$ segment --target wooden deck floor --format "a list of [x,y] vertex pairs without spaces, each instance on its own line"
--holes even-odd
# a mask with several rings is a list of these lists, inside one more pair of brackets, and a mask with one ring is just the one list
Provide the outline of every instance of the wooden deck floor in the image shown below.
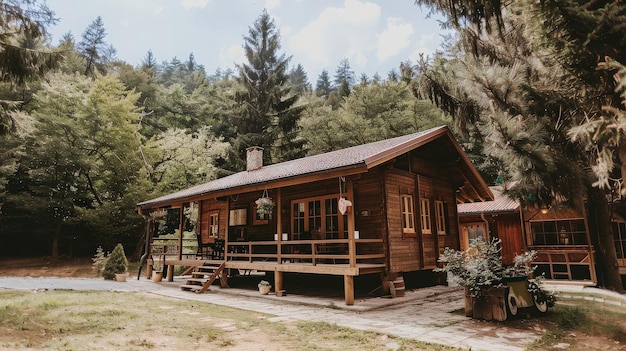
[[[270,271],[300,273],[325,274],[332,275],[355,276],[374,273],[384,272],[385,264],[372,264],[360,263],[353,267],[348,264],[318,264],[314,265],[306,262],[284,262],[280,264],[276,261],[226,261],[225,269],[235,269],[265,271]],[[170,259],[166,258],[164,264],[173,266],[176,265],[192,267],[200,266],[206,263],[215,263],[223,261],[218,261],[194,259]]]

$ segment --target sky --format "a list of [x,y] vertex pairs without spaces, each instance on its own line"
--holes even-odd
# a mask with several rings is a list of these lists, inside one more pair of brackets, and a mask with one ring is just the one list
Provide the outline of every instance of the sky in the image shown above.
[[52,45],[57,45],[64,34],[71,32],[78,43],[84,30],[100,15],[108,36],[104,39],[117,50],[117,58],[138,67],[150,49],[159,63],[176,58],[185,62],[192,52],[196,62],[203,65],[207,73],[212,74],[217,68],[226,69],[247,62],[243,52],[244,37],[265,8],[273,19],[281,37],[281,53],[291,56],[290,69],[301,63],[313,85],[324,68],[333,76],[341,60],[347,58],[357,77],[364,73],[371,77],[375,72],[384,78],[391,69],[398,69],[399,63],[408,60],[416,62],[420,53],[433,54],[441,45],[442,33],[436,20],[427,18],[428,12],[414,4],[413,0],[121,0],[46,0],[47,4],[60,21],[50,29]]

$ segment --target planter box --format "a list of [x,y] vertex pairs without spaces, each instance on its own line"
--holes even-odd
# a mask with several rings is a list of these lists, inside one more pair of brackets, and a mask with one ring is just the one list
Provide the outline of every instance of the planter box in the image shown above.
[[477,319],[503,321],[507,320],[507,313],[506,306],[509,287],[505,286],[503,287],[493,287],[486,290],[479,296],[473,298],[469,293],[469,289],[465,288],[465,315]]

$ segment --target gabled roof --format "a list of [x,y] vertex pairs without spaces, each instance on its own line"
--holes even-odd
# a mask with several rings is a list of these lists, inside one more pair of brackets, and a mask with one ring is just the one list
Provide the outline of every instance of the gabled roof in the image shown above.
[[449,139],[464,162],[464,178],[471,180],[471,185],[482,198],[492,199],[492,195],[487,186],[467,157],[446,126],[442,126],[411,134],[325,153],[266,166],[256,170],[244,171],[154,199],[139,203],[140,207],[147,208],[171,204],[175,202],[180,202],[208,194],[238,191],[242,192],[252,186],[279,187],[283,181],[290,180],[289,185],[298,184],[297,179],[303,177],[302,183],[308,182],[303,178],[310,176],[318,174],[322,176],[335,177],[337,172],[345,172],[345,174],[354,174],[361,173],[432,141],[441,138]]
[[459,215],[467,215],[471,214],[516,212],[520,210],[520,202],[507,196],[502,193],[503,190],[501,186],[489,187],[494,196],[494,200],[490,201],[457,204],[457,210]]

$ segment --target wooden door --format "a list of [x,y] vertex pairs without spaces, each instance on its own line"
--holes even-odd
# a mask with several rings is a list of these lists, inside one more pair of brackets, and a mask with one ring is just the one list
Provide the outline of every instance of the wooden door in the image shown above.
[[498,236],[501,241],[501,252],[503,264],[508,265],[514,264],[513,263],[515,256],[524,252],[523,236],[521,230],[521,225],[519,221],[513,220],[499,220],[497,223],[497,230]]

